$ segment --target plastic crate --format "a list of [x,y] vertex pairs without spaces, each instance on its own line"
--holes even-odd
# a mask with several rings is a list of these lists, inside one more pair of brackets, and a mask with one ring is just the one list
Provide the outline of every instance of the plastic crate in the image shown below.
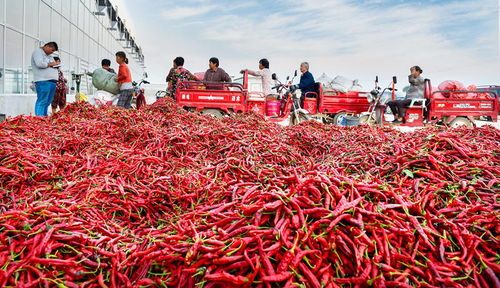
[[349,116],[345,116],[342,120],[342,126],[357,126],[359,123],[359,118],[357,117]]

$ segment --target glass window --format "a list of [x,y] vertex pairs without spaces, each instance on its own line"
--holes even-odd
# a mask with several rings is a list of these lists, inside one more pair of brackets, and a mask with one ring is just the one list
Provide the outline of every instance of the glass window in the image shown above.
[[71,25],[66,19],[62,18],[61,25],[61,41],[60,46],[62,46],[64,50],[70,50],[70,33]]
[[[77,58],[73,55],[71,55],[70,58],[70,69],[69,69],[71,74],[75,73],[76,75],[77,71]],[[70,81],[71,85],[69,85],[71,90],[73,90],[69,93],[73,92],[74,94],[76,88],[76,84],[74,81]]]
[[6,29],[6,54],[10,56],[5,58],[5,93],[21,93],[22,89],[22,62],[23,60],[22,49],[19,48],[22,47],[22,35],[19,33],[10,29]]
[[31,63],[31,56],[34,50],[40,46],[38,41],[36,39],[29,37],[25,37],[24,60],[24,66],[25,64],[24,71],[24,89],[25,93],[30,94],[35,93],[35,92],[32,85],[33,79],[33,73]]
[[56,43],[60,43],[61,41],[61,16],[57,13],[52,13],[51,26],[51,41],[55,41]]
[[40,23],[39,27],[40,31],[40,39],[45,42],[47,42],[52,41],[50,33],[51,33],[51,8],[42,2],[41,1],[40,12]]
[[84,4],[79,1],[78,2],[78,21],[78,26],[80,29],[84,29],[85,25],[85,10],[83,5]]
[[6,14],[6,23],[11,26],[17,29],[22,30],[23,28],[23,1],[19,1],[17,0],[15,1],[7,1],[7,3],[6,10],[10,12]]
[[88,62],[89,60],[89,49],[90,41],[88,36],[86,35],[84,35],[83,45],[83,54],[81,56],[84,60]]
[[[4,26],[0,25],[0,93],[3,93],[3,88],[4,78],[4,68],[3,70],[4,65],[3,61],[4,49],[3,51],[4,45]],[[0,4],[2,4],[2,3],[0,0]]]
[[71,2],[71,15],[70,20],[73,24],[77,25],[78,23],[78,12],[79,0],[70,0]]
[[57,11],[57,12],[61,12],[62,1],[60,0],[52,0],[52,5],[53,9]]
[[70,32],[70,53],[75,54],[79,51],[77,51],[78,43],[78,30],[75,25],[71,25]]
[[88,61],[93,65],[95,65],[97,63],[98,55],[98,46],[96,42],[92,40],[90,41],[89,56],[90,60]]
[[[91,15],[90,20],[90,31],[89,33],[93,39],[97,40],[98,38],[98,33],[97,26],[98,24],[97,19],[95,16]],[[101,16],[96,16],[99,17]]]
[[5,9],[4,11],[5,5],[4,7],[5,3],[5,0],[0,0],[0,23],[4,23],[4,15]]
[[62,62],[61,68],[61,72],[62,70],[64,77],[68,80],[68,84],[71,79],[70,64],[70,57],[68,53],[64,52],[61,51],[60,54],[61,64]]
[[38,37],[38,29],[39,25],[38,21],[39,17],[39,5],[40,1],[36,0],[25,0],[26,17],[25,28],[26,33],[32,36],[37,37]]
[[83,31],[82,33],[82,31],[78,29],[77,38],[78,43],[77,47],[77,51],[76,55],[81,58],[84,52],[84,49],[83,49],[85,41],[84,43]]
[[71,65],[71,61],[70,54],[66,52],[62,51],[60,51],[61,66],[66,78],[68,78],[68,71],[70,71]]
[[88,34],[90,34],[91,21],[93,21],[93,18],[88,9],[84,9],[85,19],[85,32]]
[[71,1],[69,0],[64,0],[61,7],[61,12],[64,17],[68,19],[71,17]]

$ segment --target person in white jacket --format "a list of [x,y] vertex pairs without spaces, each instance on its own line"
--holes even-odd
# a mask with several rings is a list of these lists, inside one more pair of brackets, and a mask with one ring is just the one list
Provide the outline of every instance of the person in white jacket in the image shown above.
[[59,77],[57,68],[60,64],[60,61],[55,61],[52,55],[54,52],[58,51],[58,45],[54,42],[49,42],[42,47],[38,48],[32,53],[31,64],[33,70],[34,80],[37,96],[37,100],[35,106],[35,116],[48,116],[48,108],[51,104],[56,90],[56,84]]
[[248,70],[248,74],[253,76],[260,77],[261,77],[262,81],[262,89],[265,97],[271,94],[272,94],[272,88],[274,85],[274,81],[272,78],[272,74],[270,70],[269,69],[269,62],[268,60],[264,58],[259,61],[259,71],[253,71],[248,69],[244,69],[239,73],[243,73]]

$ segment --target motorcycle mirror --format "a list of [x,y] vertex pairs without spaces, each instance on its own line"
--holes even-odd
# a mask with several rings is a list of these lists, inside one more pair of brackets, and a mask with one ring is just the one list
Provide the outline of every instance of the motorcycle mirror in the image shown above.
[[376,76],[375,82],[379,83],[377,82],[379,82],[378,76]]
[[297,70],[295,70],[294,75],[295,78],[297,75]]
[[277,80],[278,79],[276,73],[273,73],[272,76],[272,80]]
[[147,72],[144,72],[143,76],[145,77],[143,78],[148,78],[148,76]]
[[288,81],[290,78],[290,76],[287,76],[286,80]]
[[397,77],[395,76],[393,76],[393,83],[396,84],[397,82]]
[[146,84],[150,84],[150,82],[145,80],[143,80],[143,83]]

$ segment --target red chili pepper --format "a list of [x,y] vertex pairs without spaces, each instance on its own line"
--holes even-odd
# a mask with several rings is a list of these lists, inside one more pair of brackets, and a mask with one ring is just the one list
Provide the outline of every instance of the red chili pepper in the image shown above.
[[[187,112],[171,100],[161,100],[138,111],[92,107],[86,103],[74,103],[49,118],[23,116],[0,122],[0,267],[0,286],[49,286],[50,280],[72,287],[87,285],[118,287],[147,286],[192,287],[201,282],[206,288],[220,286],[263,287],[304,285],[308,287],[372,286],[377,287],[476,286],[495,287],[500,267],[496,262],[495,238],[500,232],[497,217],[498,155],[490,151],[500,151],[500,133],[496,128],[454,129],[427,128],[405,133],[381,127],[336,127],[309,121],[293,127],[282,127],[252,113],[240,113],[221,119],[214,119]],[[222,94],[243,96],[246,92],[220,90]]]
[[223,272],[216,273],[212,274],[208,274],[204,276],[204,279],[211,281],[221,282],[225,282],[230,283],[236,285],[241,285],[249,283],[249,279],[245,277],[241,276],[236,276],[223,271]]
[[288,280],[291,276],[292,278],[292,273],[291,273],[288,271],[273,275],[269,275],[262,277],[260,280],[264,282],[282,282]]

